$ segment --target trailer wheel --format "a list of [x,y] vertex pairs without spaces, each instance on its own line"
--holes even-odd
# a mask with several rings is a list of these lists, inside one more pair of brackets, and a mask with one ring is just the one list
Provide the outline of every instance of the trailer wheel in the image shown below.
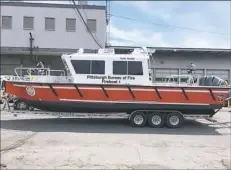
[[147,121],[147,116],[144,112],[138,111],[137,112],[133,112],[130,116],[130,124],[134,127],[142,127],[146,125]]
[[155,113],[150,113],[149,117],[148,115],[148,120],[149,126],[153,127],[154,128],[159,128],[161,127],[165,124],[166,120],[165,122],[165,117],[166,117],[164,113],[160,114],[162,113],[157,113],[153,112]]
[[184,120],[183,116],[179,113],[175,112],[173,113],[169,113],[166,118],[166,123],[169,128],[179,128],[182,124]]
[[29,108],[29,107],[25,102],[21,101],[16,101],[18,102],[14,103],[14,109],[17,110],[28,110]]

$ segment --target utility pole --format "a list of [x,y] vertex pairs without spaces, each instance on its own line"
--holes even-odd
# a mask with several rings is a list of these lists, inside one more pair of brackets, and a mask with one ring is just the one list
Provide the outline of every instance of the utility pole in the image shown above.
[[29,39],[30,43],[30,49],[29,47],[30,52],[30,56],[32,59],[33,55],[33,44],[34,38],[32,36],[31,32],[29,33],[30,37]]
[[111,45],[109,44],[110,40],[110,0],[106,0],[106,22],[107,26],[108,30],[107,28],[106,39],[106,47]]
[[30,40],[30,45],[29,49],[30,53],[30,58],[32,62],[36,63],[37,61],[37,55],[34,59],[33,52],[34,48],[38,49],[38,47],[33,47],[33,43],[34,39],[31,32],[28,34],[30,35],[29,42]]

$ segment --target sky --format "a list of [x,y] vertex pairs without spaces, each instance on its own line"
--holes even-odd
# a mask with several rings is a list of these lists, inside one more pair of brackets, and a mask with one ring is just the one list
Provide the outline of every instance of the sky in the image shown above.
[[[109,43],[112,45],[127,46],[142,46],[165,47],[199,48],[231,48],[231,2],[229,1],[111,1],[110,4],[111,8],[110,12],[112,15],[107,30],[110,30],[109,39]],[[105,1],[89,1],[88,4],[101,5],[105,5]],[[138,20],[137,21],[120,18],[118,17],[124,17]],[[63,3],[63,2],[54,1],[51,3]],[[65,3],[69,3],[67,0]]]

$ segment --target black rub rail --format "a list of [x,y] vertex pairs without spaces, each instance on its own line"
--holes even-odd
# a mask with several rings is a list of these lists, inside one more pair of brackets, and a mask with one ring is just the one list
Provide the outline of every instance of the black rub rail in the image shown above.
[[80,96],[80,97],[84,97],[83,96],[80,90],[77,85],[74,85],[74,87],[75,87],[77,91]]
[[52,91],[52,93],[56,96],[58,96],[56,91],[51,84],[48,84],[48,85]]

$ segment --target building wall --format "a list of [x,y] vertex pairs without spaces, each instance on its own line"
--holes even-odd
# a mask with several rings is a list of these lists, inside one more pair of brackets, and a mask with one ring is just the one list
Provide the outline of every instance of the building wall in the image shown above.
[[203,69],[205,68],[210,69],[214,69],[214,68],[218,69],[222,69],[226,68],[227,69],[231,69],[231,58],[230,54],[228,55],[205,54],[182,54],[184,53],[170,54],[168,55],[164,53],[160,54],[157,53],[154,57],[155,61],[154,66],[161,68],[186,68],[186,66],[192,62],[195,63],[197,68],[199,69]]
[[156,53],[154,56],[154,63],[152,64],[153,70],[154,80],[161,81],[163,77],[168,76],[174,74],[184,74],[186,73],[187,65],[191,63],[192,62],[196,64],[196,68],[197,68],[196,74],[199,76],[210,75],[216,75],[222,78],[231,82],[231,55],[229,54],[222,55],[210,54],[193,54],[175,53],[177,54],[171,53],[170,54],[164,53]]
[[1,75],[10,75],[14,73],[14,68],[20,66],[21,64],[21,56],[4,55],[1,55],[1,65],[0,67],[1,71]]
[[56,56],[51,56],[47,55],[43,56],[38,56],[36,61],[34,58],[34,60],[28,55],[2,55],[1,58],[1,75],[15,75],[14,69],[17,67],[22,67],[20,66],[27,68],[35,68],[37,64],[38,61],[42,61],[45,63],[45,67],[49,67],[50,69],[57,70],[63,70],[64,68],[61,58]]
[[[76,13],[73,8],[60,8],[42,7],[20,6],[4,6],[4,2],[1,6],[1,16],[12,16],[12,29],[1,29],[1,47],[30,47],[29,32],[31,32],[34,38],[34,46],[38,46],[40,48],[67,48],[71,49],[82,48],[98,48],[100,47],[96,44],[78,15]],[[84,9],[88,19],[96,19],[96,33],[92,33],[97,37],[99,43],[104,47],[106,39],[106,16],[105,9]],[[34,17],[34,30],[23,30],[23,16],[29,16]],[[66,18],[76,18],[76,32],[66,32]],[[45,31],[45,17],[55,18],[55,31]],[[82,15],[86,20],[85,14],[84,14],[81,9]]]
[[[195,62],[197,69],[196,73],[198,76],[211,75],[215,75],[220,77],[231,82],[231,54],[225,55],[220,55],[218,56],[213,54],[207,55],[186,55],[179,53],[177,55],[173,54],[170,55],[166,53],[156,53],[155,58],[155,63],[152,64],[153,72],[153,81],[163,81],[165,76],[180,74],[186,74],[186,66],[191,62]],[[24,67],[36,67],[36,61],[32,61],[30,55],[2,55],[1,60],[1,74],[14,74],[14,67],[20,67],[21,64]],[[65,69],[62,62],[60,56],[52,56],[46,55],[48,56],[38,56],[37,61],[44,61],[46,66],[52,69]]]

